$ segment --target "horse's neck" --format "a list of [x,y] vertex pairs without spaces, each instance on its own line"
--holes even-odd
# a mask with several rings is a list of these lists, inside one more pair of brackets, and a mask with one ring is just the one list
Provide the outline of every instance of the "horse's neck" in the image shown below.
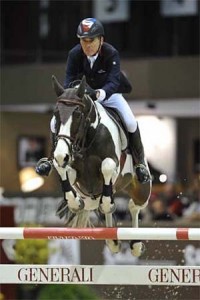
[[96,107],[96,112],[98,116],[98,118],[102,119],[101,120],[101,122],[107,118],[108,118],[108,116],[106,110],[100,103],[97,102],[95,103]]
[[93,106],[95,117],[94,123],[93,121],[90,126],[93,126],[91,127],[95,128],[99,125],[100,119],[100,115],[99,108],[102,107],[99,103],[94,103],[96,104],[92,104]]

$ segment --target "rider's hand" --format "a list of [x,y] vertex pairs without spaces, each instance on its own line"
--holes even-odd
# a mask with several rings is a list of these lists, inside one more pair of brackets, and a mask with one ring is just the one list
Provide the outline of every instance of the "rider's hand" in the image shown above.
[[90,87],[88,85],[86,88],[86,93],[90,96],[93,101],[97,100],[97,94],[98,92]]
[[100,95],[100,91],[96,91],[96,98],[98,99]]

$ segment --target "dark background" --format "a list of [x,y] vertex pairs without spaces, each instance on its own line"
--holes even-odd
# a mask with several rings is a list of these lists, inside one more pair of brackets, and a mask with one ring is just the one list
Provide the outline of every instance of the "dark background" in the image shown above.
[[[45,62],[65,61],[68,50],[77,42],[75,31],[81,19],[92,16],[93,1],[49,1],[49,5],[45,8],[41,7],[40,1],[1,1],[1,58],[3,64],[18,63],[27,63],[39,61]],[[120,51],[122,57],[136,58],[141,57],[159,57],[183,55],[199,55],[199,14],[193,16],[169,17],[163,17],[160,12],[160,1],[130,1],[130,2],[130,19],[125,22],[106,23],[105,26],[106,39]],[[49,24],[49,34],[43,38],[40,36],[39,23],[40,18],[43,14],[47,15]],[[182,1],[177,0],[178,3]]]

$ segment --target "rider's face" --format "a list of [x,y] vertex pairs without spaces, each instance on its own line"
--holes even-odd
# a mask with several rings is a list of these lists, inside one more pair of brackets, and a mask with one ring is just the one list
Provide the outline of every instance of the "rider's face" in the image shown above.
[[104,40],[100,37],[97,37],[93,38],[82,38],[80,39],[80,43],[82,47],[84,54],[88,56],[92,56],[96,54],[99,49],[100,46],[103,41]]

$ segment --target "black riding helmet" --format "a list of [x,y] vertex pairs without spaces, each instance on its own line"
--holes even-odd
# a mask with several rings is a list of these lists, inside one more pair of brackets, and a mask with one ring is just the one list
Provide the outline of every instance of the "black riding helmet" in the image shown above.
[[77,31],[77,37],[80,38],[94,38],[100,36],[104,36],[104,29],[102,24],[101,23],[101,22],[94,18],[87,18],[83,20],[82,20],[79,25]]

